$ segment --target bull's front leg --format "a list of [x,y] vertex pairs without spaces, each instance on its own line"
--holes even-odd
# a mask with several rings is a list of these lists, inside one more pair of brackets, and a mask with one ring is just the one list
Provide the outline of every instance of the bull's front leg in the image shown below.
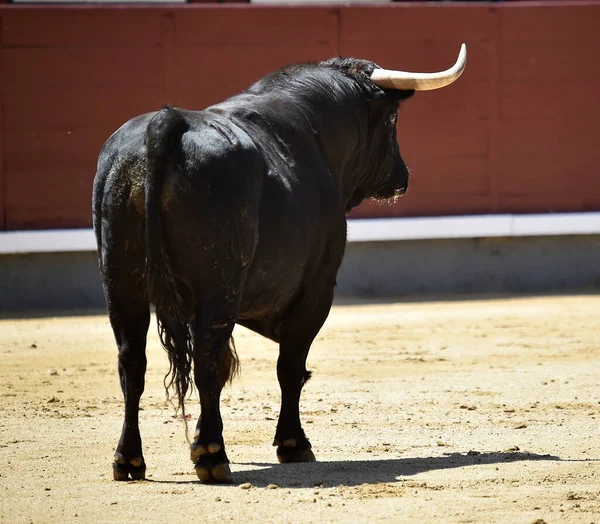
[[273,445],[277,447],[277,456],[280,463],[296,462],[310,462],[315,461],[315,457],[311,449],[311,445],[302,428],[300,418],[299,405],[302,388],[310,376],[305,366],[311,342],[299,345],[297,341],[287,341],[282,339],[280,346],[280,354],[277,365],[277,375],[281,390],[281,409]]
[[198,477],[203,483],[223,483],[233,481],[228,458],[226,454],[223,436],[223,425],[220,410],[220,397],[222,389],[229,378],[234,367],[235,356],[229,343],[234,326],[233,322],[218,326],[212,326],[207,329],[201,328],[196,321],[194,356],[194,373],[195,383],[199,391],[201,411],[190,452],[190,457],[195,466],[195,470]]

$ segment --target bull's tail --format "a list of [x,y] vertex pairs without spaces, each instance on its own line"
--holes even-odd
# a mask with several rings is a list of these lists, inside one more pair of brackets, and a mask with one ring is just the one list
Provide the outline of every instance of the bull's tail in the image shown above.
[[170,388],[174,387],[183,419],[186,420],[184,400],[192,384],[191,380],[193,355],[193,342],[188,324],[190,319],[189,308],[182,295],[184,285],[182,281],[175,278],[164,241],[161,222],[161,193],[166,171],[171,164],[169,152],[178,145],[188,125],[182,115],[174,109],[166,105],[149,123],[146,137],[148,168],[145,188],[146,242],[146,273],[148,297],[155,307],[158,329],[161,342],[168,355],[170,368],[165,378],[165,386],[168,396]]

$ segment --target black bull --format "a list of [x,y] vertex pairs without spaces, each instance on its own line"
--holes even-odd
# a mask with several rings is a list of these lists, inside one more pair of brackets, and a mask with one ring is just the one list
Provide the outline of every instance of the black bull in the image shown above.
[[150,303],[155,305],[160,337],[170,361],[167,389],[173,386],[184,416],[184,399],[194,383],[199,392],[201,411],[191,448],[191,458],[199,478],[207,483],[232,480],[222,434],[220,391],[237,370],[238,362],[231,335],[236,322],[280,344],[277,375],[281,389],[281,408],[274,440],[280,462],[314,461],[314,456],[300,422],[299,403],[302,388],[310,376],[305,366],[310,347],[329,313],[346,240],[346,214],[366,198],[387,199],[399,196],[407,190],[409,173],[400,155],[396,137],[398,103],[414,94],[413,90],[390,90],[377,87],[369,77],[377,65],[359,59],[332,59],[323,63],[289,66],[266,77],[241,94],[201,112],[169,108],[129,120],[106,141],[100,154],[93,192],[93,219],[109,316],[119,350],[118,369],[125,402],[124,423],[113,466],[115,480],[146,477],[138,419],[139,401],[144,389],[146,337],[150,319]]

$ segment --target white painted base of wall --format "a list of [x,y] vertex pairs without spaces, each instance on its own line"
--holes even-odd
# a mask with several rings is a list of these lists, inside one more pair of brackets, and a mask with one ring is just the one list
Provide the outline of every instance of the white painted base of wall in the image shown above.
[[[465,238],[577,235],[600,234],[600,212],[588,212],[586,213],[516,214],[405,218],[353,219],[348,220],[348,242],[394,241],[411,240]],[[11,254],[96,251],[95,237],[92,229],[67,229],[65,230],[45,230],[0,232],[0,254]]]
[[356,219],[348,221],[348,240],[352,242],[436,239],[500,237],[539,236],[600,234],[600,212],[581,213],[515,214],[433,217],[400,218],[384,219]]

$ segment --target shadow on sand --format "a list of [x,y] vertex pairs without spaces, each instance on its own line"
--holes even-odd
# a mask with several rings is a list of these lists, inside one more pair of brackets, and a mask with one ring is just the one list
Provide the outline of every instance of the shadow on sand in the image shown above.
[[[234,486],[245,483],[249,483],[256,487],[264,487],[271,485],[287,488],[303,488],[317,486],[332,487],[397,482],[399,477],[409,476],[424,472],[454,468],[522,461],[560,461],[560,457],[519,452],[494,452],[480,453],[472,451],[468,453],[448,453],[438,457],[392,459],[377,459],[357,461],[326,461],[310,463],[283,464],[263,463],[231,463],[234,474]],[[150,482],[165,484],[188,484],[199,482],[194,480],[166,481],[149,479]],[[251,466],[256,469],[237,471],[236,465]]]

